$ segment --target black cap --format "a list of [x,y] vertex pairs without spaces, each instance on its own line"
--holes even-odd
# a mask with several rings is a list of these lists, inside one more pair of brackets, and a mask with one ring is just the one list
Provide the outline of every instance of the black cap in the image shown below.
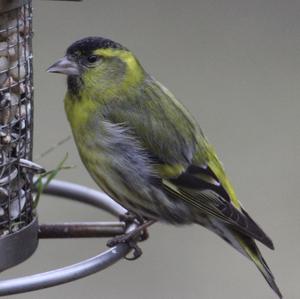
[[94,50],[99,49],[106,49],[110,48],[115,49],[119,49],[128,50],[120,44],[109,39],[101,37],[97,37],[95,36],[93,37],[87,37],[77,41],[72,44],[67,50],[66,54],[69,55],[76,54],[74,53],[78,52],[82,55],[87,55],[91,54]]

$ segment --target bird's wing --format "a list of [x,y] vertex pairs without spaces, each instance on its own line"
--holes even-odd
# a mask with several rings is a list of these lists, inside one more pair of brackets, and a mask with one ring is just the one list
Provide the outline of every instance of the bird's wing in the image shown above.
[[150,80],[139,90],[135,90],[130,94],[118,99],[109,102],[102,108],[102,112],[105,118],[112,123],[118,124],[122,124],[142,144],[149,154],[161,173],[167,176],[175,176],[184,171],[192,161],[195,150],[198,127],[179,102],[171,100],[171,96],[167,95],[166,90],[162,89],[158,82]]
[[250,217],[241,206],[218,158],[213,148],[206,140],[200,129],[184,107],[163,87],[157,81],[152,81],[136,96],[129,99],[110,102],[104,110],[105,116],[110,122],[125,125],[139,141],[148,155],[152,164],[161,180],[161,187],[167,193],[183,200],[200,214],[215,217],[230,225],[235,229],[262,242],[268,247],[273,248],[272,242],[262,230]]
[[230,226],[235,230],[240,232],[249,237],[255,238],[273,250],[273,244],[271,240],[255,222],[251,218],[242,207],[237,208],[230,196],[216,175],[212,172],[211,168],[207,165],[198,166],[193,164],[188,167],[186,171],[176,178],[168,178],[162,179],[163,184],[165,189],[170,195],[179,197],[188,204],[198,210],[200,215],[203,214],[209,217],[212,217],[222,221]]

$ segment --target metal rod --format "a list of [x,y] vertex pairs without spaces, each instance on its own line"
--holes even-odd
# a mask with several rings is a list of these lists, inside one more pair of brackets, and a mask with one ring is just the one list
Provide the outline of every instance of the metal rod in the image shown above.
[[[87,259],[75,264],[58,269],[50,271],[32,275],[0,281],[0,296],[5,296],[37,290],[54,286],[79,279],[105,269],[124,257],[129,253],[131,249],[128,244],[119,244],[92,258]],[[93,206],[101,208],[115,215],[125,214],[126,210],[120,206],[102,192],[75,184],[57,180],[53,180],[46,189],[46,193],[51,195],[62,196],[69,199],[89,204]],[[127,228],[126,233],[130,232],[137,227],[134,223]]]
[[50,183],[44,190],[43,193],[61,197],[74,200],[83,203],[88,204],[106,211],[111,214],[117,216],[117,217],[127,212],[127,210],[121,206],[104,193],[90,188],[73,183],[57,180],[53,179]]
[[6,296],[41,289],[58,285],[79,279],[105,269],[113,264],[128,254],[131,249],[125,244],[118,244],[118,245],[94,257],[85,260],[76,264],[62,268],[46,272],[28,276],[0,281],[0,296]]
[[125,223],[119,222],[73,222],[71,223],[63,223],[47,224],[43,224],[39,225],[39,229],[38,233],[39,239],[60,238],[90,238],[113,237],[117,235],[125,234]]

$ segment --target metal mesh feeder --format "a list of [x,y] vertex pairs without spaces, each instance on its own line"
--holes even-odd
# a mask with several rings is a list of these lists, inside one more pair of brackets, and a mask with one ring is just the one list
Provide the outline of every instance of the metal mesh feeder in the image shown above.
[[32,65],[32,10],[31,1],[11,0],[0,0],[0,250],[1,254],[0,261],[0,270],[3,270],[21,262],[31,255],[37,246],[37,223],[33,204],[32,189],[32,173],[30,160],[32,156],[33,100]]

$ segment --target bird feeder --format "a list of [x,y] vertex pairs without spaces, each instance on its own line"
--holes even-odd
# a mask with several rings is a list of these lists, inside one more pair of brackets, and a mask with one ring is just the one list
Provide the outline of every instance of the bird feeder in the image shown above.
[[31,1],[11,0],[0,0],[0,253],[0,271],[17,264],[29,257],[37,247],[37,223],[35,211],[33,207],[32,184],[32,171],[31,167],[32,149],[33,107],[33,93],[32,44],[32,10]]

